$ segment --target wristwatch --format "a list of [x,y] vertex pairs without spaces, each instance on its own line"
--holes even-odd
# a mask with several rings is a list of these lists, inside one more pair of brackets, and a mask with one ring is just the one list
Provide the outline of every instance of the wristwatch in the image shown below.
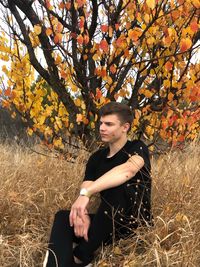
[[90,190],[85,189],[87,188],[82,188],[80,191],[80,196],[87,196],[89,199],[91,195],[89,191]]

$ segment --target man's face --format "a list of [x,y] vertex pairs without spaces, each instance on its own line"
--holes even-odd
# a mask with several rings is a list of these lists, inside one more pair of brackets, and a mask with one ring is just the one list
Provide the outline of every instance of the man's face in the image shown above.
[[106,115],[101,117],[100,120],[100,132],[101,140],[104,142],[109,143],[113,143],[117,141],[123,137],[125,134],[126,136],[129,126],[129,124],[127,123],[121,123],[121,122],[116,114],[111,114],[113,115]]

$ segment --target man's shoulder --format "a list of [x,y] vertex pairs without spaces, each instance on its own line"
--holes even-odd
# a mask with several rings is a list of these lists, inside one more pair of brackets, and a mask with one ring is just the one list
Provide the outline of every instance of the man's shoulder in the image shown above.
[[132,140],[128,142],[128,146],[130,147],[141,148],[142,147],[143,148],[147,148],[147,145],[141,140],[135,139],[137,140]]

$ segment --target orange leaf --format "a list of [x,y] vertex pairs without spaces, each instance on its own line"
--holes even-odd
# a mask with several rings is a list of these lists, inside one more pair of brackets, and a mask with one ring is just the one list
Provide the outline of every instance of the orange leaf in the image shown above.
[[130,29],[128,32],[128,34],[129,38],[135,42],[138,40],[142,33],[143,32],[139,29]]
[[77,114],[76,117],[76,122],[81,122],[83,119],[83,115],[81,114]]
[[89,40],[89,37],[86,33],[84,36],[84,43],[87,44],[88,44]]
[[62,1],[59,5],[59,8],[64,9],[65,5],[64,1],[63,3]]
[[180,16],[180,11],[179,10],[175,10],[171,12],[171,15],[174,20],[178,19]]
[[101,49],[105,52],[107,53],[109,48],[107,41],[104,39],[103,41],[102,39],[99,46],[100,48]]
[[168,100],[171,101],[173,100],[174,96],[174,94],[170,92],[168,95]]
[[54,37],[54,43],[56,44],[61,42],[62,40],[62,34],[61,33],[57,33]]
[[80,34],[77,38],[77,42],[81,45],[82,45],[84,40],[83,41],[83,36],[81,35]]
[[183,38],[182,40],[181,38],[180,45],[180,50],[181,52],[185,52],[187,50],[192,46],[192,42],[191,39],[187,38]]
[[77,0],[78,8],[82,7],[85,3],[85,0]]
[[105,77],[107,73],[106,74],[106,69],[104,68],[102,68],[100,74],[101,77]]
[[49,36],[52,34],[52,29],[51,28],[47,28],[46,31],[46,35]]
[[190,27],[193,32],[197,32],[199,27],[198,26],[197,22],[195,21],[194,21],[190,23]]
[[67,10],[69,10],[71,7],[71,3],[69,2],[65,4]]
[[119,29],[119,24],[115,24],[115,28],[117,32]]
[[2,102],[2,106],[6,108],[9,108],[10,106],[10,105],[9,101],[3,99]]
[[85,19],[82,15],[80,18],[79,25],[79,27],[82,28],[84,27]]
[[85,60],[89,59],[88,58],[88,57],[85,53],[83,56],[84,61]]
[[11,96],[11,90],[9,86],[4,92],[5,96],[9,96],[7,97]]
[[169,61],[167,61],[165,65],[165,69],[168,71],[172,70],[173,66],[173,64]]
[[180,135],[178,139],[179,142],[181,142],[185,141],[185,136],[184,135]]
[[103,32],[107,32],[108,30],[108,26],[106,25],[101,25],[101,31]]
[[60,33],[61,33],[63,29],[63,26],[59,21],[56,27],[57,32]]
[[127,49],[125,50],[124,51],[124,56],[127,57],[129,56],[129,50]]
[[115,65],[111,65],[110,70],[112,74],[116,73],[116,69]]

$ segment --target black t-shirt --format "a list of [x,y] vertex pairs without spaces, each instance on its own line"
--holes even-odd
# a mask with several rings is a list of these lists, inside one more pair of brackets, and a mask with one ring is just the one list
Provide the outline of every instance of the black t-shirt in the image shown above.
[[135,154],[139,155],[143,158],[145,163],[143,167],[140,172],[137,173],[135,177],[138,176],[142,176],[144,180],[148,180],[151,166],[150,165],[149,154],[147,146],[141,141],[135,140],[133,141],[127,141],[127,143],[113,156],[108,158],[107,156],[109,152],[109,148],[104,148],[100,149],[90,156],[90,157],[87,163],[85,172],[84,181],[88,180],[93,181],[97,179],[105,173],[115,167],[126,162],[129,158],[131,154],[131,156]]
[[[129,141],[113,156],[108,158],[109,148],[104,148],[100,149],[91,155],[87,163],[85,172],[84,181],[94,181],[104,174],[108,171],[117,166],[124,163],[128,160],[130,156],[136,154],[140,156],[144,159],[144,166],[139,170],[135,176],[130,179],[125,183],[119,186],[121,190],[125,190],[126,196],[129,203],[129,207],[131,207],[130,214],[143,219],[146,221],[150,221],[151,211],[151,205],[150,201],[151,195],[151,176],[150,174],[151,168],[149,156],[149,152],[147,146],[143,142],[138,140]],[[106,197],[106,192],[110,189],[100,192],[102,199]]]

